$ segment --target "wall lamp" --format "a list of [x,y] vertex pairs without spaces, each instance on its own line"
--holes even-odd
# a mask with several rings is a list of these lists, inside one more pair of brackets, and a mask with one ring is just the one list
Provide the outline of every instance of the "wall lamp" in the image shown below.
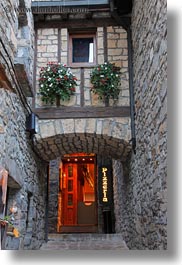
[[26,130],[28,133],[29,131],[31,135],[38,133],[38,117],[33,113],[29,114],[26,118]]

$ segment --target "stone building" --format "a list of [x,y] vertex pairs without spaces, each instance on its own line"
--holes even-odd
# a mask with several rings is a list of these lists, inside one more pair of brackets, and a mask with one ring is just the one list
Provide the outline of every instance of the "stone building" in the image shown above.
[[[1,214],[13,216],[13,223],[20,233],[20,237],[7,236],[3,246],[7,249],[39,249],[50,233],[76,233],[121,234],[129,249],[167,249],[167,77],[167,21],[166,1],[111,1],[103,0],[95,1],[65,1],[51,1],[9,0],[5,2],[1,1],[0,43],[1,47],[0,53],[0,140],[1,144],[0,157],[0,166],[8,172],[8,183],[6,202]],[[60,102],[61,106],[49,105],[42,102],[39,92],[39,71],[50,62],[59,62],[68,66],[77,79],[78,86],[70,101]],[[118,100],[109,100],[109,107],[91,91],[90,74],[94,66],[102,64],[108,61],[121,68],[121,84]],[[83,60],[84,48],[89,43],[90,56]],[[74,51],[78,44],[80,58],[75,63]]]

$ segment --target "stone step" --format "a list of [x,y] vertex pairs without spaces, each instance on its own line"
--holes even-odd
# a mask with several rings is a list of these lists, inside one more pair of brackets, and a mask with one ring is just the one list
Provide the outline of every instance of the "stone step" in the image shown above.
[[48,242],[43,244],[40,250],[128,250],[127,246],[123,239],[121,234],[86,234],[82,233],[84,234],[50,234],[48,238]]

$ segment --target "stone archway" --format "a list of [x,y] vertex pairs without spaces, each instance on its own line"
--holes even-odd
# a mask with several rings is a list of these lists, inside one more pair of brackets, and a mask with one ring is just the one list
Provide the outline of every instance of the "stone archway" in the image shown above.
[[45,161],[49,161],[66,154],[82,152],[89,153],[94,153],[98,155],[105,156],[116,159],[120,159],[121,161],[125,161],[128,157],[131,152],[131,146],[130,141],[131,137],[130,122],[130,118],[110,118],[104,119],[100,118],[82,119],[71,119],[43,120],[39,120],[39,133],[35,135],[34,141],[34,145],[36,150],[39,154]]

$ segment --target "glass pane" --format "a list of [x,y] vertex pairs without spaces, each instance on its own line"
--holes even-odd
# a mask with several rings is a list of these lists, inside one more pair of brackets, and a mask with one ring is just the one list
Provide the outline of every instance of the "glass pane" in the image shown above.
[[73,194],[68,194],[68,206],[69,206],[73,205]]
[[73,46],[73,56],[72,61],[75,62],[85,62],[92,63],[93,61],[93,38],[73,38],[72,42]]
[[73,167],[72,166],[68,166],[68,177],[72,177],[73,175]]
[[83,6],[88,5],[98,5],[103,4],[107,4],[110,2],[107,0],[91,0],[87,1],[83,0],[62,0],[60,1],[59,1],[61,6],[80,6],[85,5]]
[[73,180],[68,180],[68,191],[73,191]]

